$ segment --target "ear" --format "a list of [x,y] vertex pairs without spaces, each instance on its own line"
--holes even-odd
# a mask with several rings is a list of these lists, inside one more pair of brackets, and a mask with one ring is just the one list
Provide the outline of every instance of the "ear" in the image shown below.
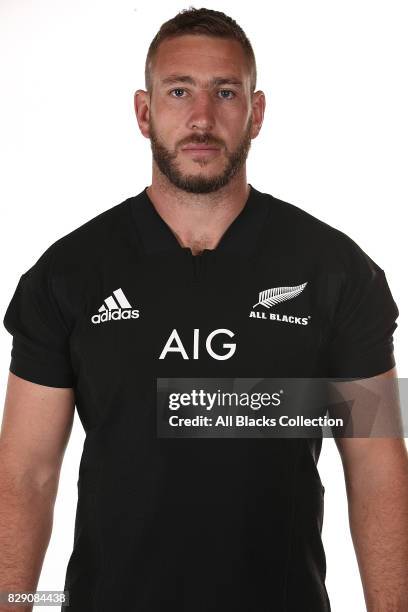
[[149,128],[149,117],[150,95],[146,90],[138,89],[134,95],[134,106],[136,117],[140,131],[144,137],[148,138],[150,137]]
[[253,118],[251,134],[251,138],[256,138],[258,135],[261,129],[264,117],[266,102],[265,95],[263,91],[259,90],[253,94],[252,105]]

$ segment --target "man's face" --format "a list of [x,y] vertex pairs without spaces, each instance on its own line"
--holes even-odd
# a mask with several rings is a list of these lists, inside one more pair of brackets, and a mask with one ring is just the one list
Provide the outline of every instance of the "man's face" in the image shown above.
[[[160,44],[152,69],[152,93],[149,109],[149,133],[153,157],[161,172],[178,188],[191,193],[207,193],[215,191],[227,184],[245,163],[251,144],[252,113],[250,79],[250,74],[246,57],[241,46],[237,41],[204,36],[187,35],[164,41]],[[189,145],[212,147],[212,149],[188,149]],[[229,81],[211,82],[215,78]]]

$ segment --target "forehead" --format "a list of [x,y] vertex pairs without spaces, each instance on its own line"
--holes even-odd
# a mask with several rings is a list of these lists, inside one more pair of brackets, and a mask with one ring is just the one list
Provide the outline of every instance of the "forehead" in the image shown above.
[[242,79],[248,77],[249,68],[247,59],[240,43],[233,39],[225,39],[200,35],[184,35],[165,40],[159,45],[154,62],[154,79],[160,79],[172,73],[185,74],[204,79],[214,77],[215,71],[219,77],[224,72]]

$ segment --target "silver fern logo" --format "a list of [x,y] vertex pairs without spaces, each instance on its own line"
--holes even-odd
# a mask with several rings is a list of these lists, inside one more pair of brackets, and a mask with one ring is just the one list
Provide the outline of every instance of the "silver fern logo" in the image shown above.
[[265,306],[268,308],[282,302],[293,298],[299,295],[303,291],[307,284],[307,282],[300,285],[289,287],[286,286],[273,288],[262,291],[259,294],[259,300],[253,307],[260,305]]
[[[260,292],[259,291],[258,302],[253,305],[253,308],[260,306],[264,306],[269,309],[274,306],[288,300],[295,298],[304,290],[308,283],[306,282],[299,285],[293,286],[284,286],[267,289]],[[267,313],[264,311],[256,311],[252,310],[249,315],[250,318],[256,318],[267,319],[291,323],[303,325],[307,325],[311,317],[302,317],[291,315],[281,315],[277,313]]]

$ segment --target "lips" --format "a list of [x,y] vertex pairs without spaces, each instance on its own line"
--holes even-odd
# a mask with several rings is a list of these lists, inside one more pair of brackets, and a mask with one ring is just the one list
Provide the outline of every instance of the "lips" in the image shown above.
[[183,151],[218,151],[218,147],[183,147]]
[[218,150],[218,147],[214,146],[200,145],[190,144],[192,145],[188,145],[182,148],[182,150],[198,150],[196,151],[203,150]]

